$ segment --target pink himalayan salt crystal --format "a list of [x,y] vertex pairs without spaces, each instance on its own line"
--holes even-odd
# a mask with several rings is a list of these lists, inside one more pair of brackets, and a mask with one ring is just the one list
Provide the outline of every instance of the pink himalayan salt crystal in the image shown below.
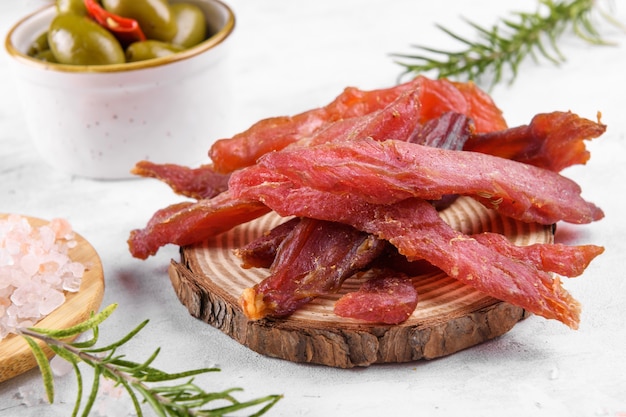
[[0,219],[0,341],[17,328],[32,326],[65,302],[65,292],[75,292],[79,289],[85,269],[84,265],[70,259],[68,251],[77,245],[70,223],[63,219],[53,219],[49,223],[39,227],[32,227],[26,218],[16,215],[11,215],[5,219]]

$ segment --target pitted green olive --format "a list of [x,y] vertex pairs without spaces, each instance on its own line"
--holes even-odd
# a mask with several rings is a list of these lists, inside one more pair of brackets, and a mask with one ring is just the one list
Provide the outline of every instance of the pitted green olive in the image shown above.
[[167,0],[102,0],[103,7],[108,11],[115,14],[136,20],[148,39],[170,42],[175,36],[177,31],[176,22],[168,4]]
[[48,32],[44,32],[35,39],[31,44],[27,53],[30,56],[34,58],[42,61],[55,63],[57,61],[54,55],[50,49],[48,41]]
[[178,31],[170,43],[180,45],[186,48],[192,47],[205,40],[207,33],[206,22],[205,17],[201,9],[194,5],[189,3],[173,3],[170,7],[176,21]]
[[41,61],[52,63],[56,63],[58,62],[55,57],[51,50],[48,49],[40,52],[34,55],[33,57]]
[[32,57],[35,57],[42,52],[50,49],[48,42],[48,34],[49,33],[45,32],[41,34],[30,44],[27,54]]
[[62,64],[81,65],[95,65],[118,64],[126,62],[123,49],[115,37],[105,29],[87,17],[71,14],[62,14],[55,17],[50,26],[48,34],[48,41],[51,49],[57,61]]
[[83,16],[87,14],[87,10],[85,5],[84,0],[56,0],[56,8],[58,14],[64,14],[68,13],[71,14],[75,14]]
[[133,43],[126,48],[126,58],[127,62],[134,62],[157,58],[167,56],[184,50],[184,48],[173,44],[152,40],[147,40]]

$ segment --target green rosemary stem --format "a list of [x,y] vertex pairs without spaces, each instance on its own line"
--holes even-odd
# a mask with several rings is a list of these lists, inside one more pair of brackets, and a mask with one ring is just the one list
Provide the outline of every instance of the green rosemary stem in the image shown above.
[[[25,328],[27,329],[16,329],[17,333],[23,335],[38,339],[42,341],[49,346],[55,346],[60,349],[73,355],[93,367],[100,367],[107,371],[119,381],[123,380],[141,389],[149,389],[140,379],[136,378],[129,373],[121,370],[120,368],[102,360],[102,357],[96,355],[80,349],[70,344],[38,332]],[[170,403],[170,400],[156,395],[158,401],[162,403]]]
[[[121,339],[105,347],[94,347],[98,339],[100,323],[107,319],[117,306],[111,305],[82,323],[67,329],[48,329],[32,328],[16,330],[29,344],[40,368],[49,402],[54,401],[54,387],[51,367],[44,352],[35,339],[44,343],[55,353],[72,364],[78,383],[77,401],[72,416],[77,416],[82,407],[82,416],[87,416],[92,408],[98,392],[100,378],[105,378],[113,381],[127,392],[139,417],[143,416],[140,398],[152,408],[158,416],[186,416],[191,417],[222,416],[232,412],[258,406],[262,407],[251,416],[262,416],[283,396],[277,395],[270,395],[247,401],[240,402],[231,394],[241,388],[233,388],[218,392],[207,392],[192,382],[194,376],[220,370],[216,368],[204,368],[177,373],[167,373],[151,366],[161,349],[158,349],[142,363],[126,360],[123,355],[117,354],[117,349],[129,341],[148,323],[147,319]],[[86,402],[82,405],[83,380],[78,363],[88,364],[94,371],[93,383]],[[69,342],[67,338],[81,334],[91,330],[92,336],[88,340],[80,342]],[[174,382],[185,378],[185,382]]]
[[[600,35],[593,24],[591,18],[592,11],[596,8],[596,0],[575,0],[571,1],[545,0],[538,0],[538,9],[533,12],[516,12],[511,15],[515,18],[502,19],[490,28],[483,27],[471,21],[465,20],[476,32],[477,40],[470,40],[440,25],[436,27],[465,46],[459,51],[444,50],[420,45],[412,46],[421,52],[417,54],[393,54],[404,69],[400,77],[433,72],[440,78],[459,79],[463,81],[478,81],[487,75],[491,77],[490,87],[502,81],[506,69],[510,70],[510,84],[517,78],[520,63],[530,56],[536,60],[540,56],[557,65],[565,60],[557,45],[559,39],[568,28],[578,37],[592,44],[603,45],[609,44]],[[617,26],[621,26],[607,15],[601,13],[604,19]]]

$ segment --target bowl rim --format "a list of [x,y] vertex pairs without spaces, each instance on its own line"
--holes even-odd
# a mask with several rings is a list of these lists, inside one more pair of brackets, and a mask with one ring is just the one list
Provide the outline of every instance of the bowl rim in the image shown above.
[[14,32],[28,20],[55,7],[53,4],[45,6],[23,17],[10,28],[5,37],[5,49],[11,57],[24,64],[46,70],[54,70],[62,72],[89,73],[112,73],[132,71],[163,66],[192,58],[214,48],[226,40],[233,33],[235,26],[235,14],[230,6],[220,0],[208,0],[224,8],[227,14],[227,21],[221,29],[210,37],[197,45],[174,54],[163,57],[141,61],[120,64],[100,65],[72,65],[46,62],[29,56],[21,51],[13,44],[12,39]]

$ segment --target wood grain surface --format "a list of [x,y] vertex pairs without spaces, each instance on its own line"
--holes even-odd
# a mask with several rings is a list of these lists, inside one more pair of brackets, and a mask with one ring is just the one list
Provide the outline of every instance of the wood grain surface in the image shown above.
[[[42,328],[61,329],[73,326],[89,318],[90,314],[99,310],[104,291],[104,276],[101,261],[95,249],[79,234],[75,233],[75,238],[78,244],[69,250],[69,256],[74,261],[83,263],[87,269],[84,274],[79,291],[75,293],[66,293],[66,299],[64,304],[37,323],[36,326]],[[0,342],[0,382],[4,381],[21,374],[37,366],[35,359],[29,347],[22,337],[17,335],[9,335]],[[28,217],[31,226],[38,226],[48,223],[44,220]],[[50,359],[54,354],[43,342],[38,342]],[[5,218],[7,214],[0,214],[0,218]]]
[[[259,353],[295,362],[318,364],[341,368],[431,359],[451,354],[504,334],[528,314],[525,310],[485,295],[437,270],[414,278],[413,282],[419,294],[419,303],[411,318],[399,325],[379,325],[338,317],[333,312],[334,303],[342,295],[359,287],[360,279],[353,278],[347,279],[338,294],[318,298],[286,319],[248,320],[240,307],[239,298],[243,290],[254,285],[268,275],[265,269],[243,269],[233,250],[285,220],[271,213],[200,244],[181,248],[181,261],[171,261],[169,272],[172,284],[180,301],[187,307],[191,315],[212,325],[242,344]],[[553,242],[553,226],[523,223],[501,216],[470,198],[461,198],[441,213],[442,218],[456,229],[468,234],[490,231],[502,233],[519,245]]]

